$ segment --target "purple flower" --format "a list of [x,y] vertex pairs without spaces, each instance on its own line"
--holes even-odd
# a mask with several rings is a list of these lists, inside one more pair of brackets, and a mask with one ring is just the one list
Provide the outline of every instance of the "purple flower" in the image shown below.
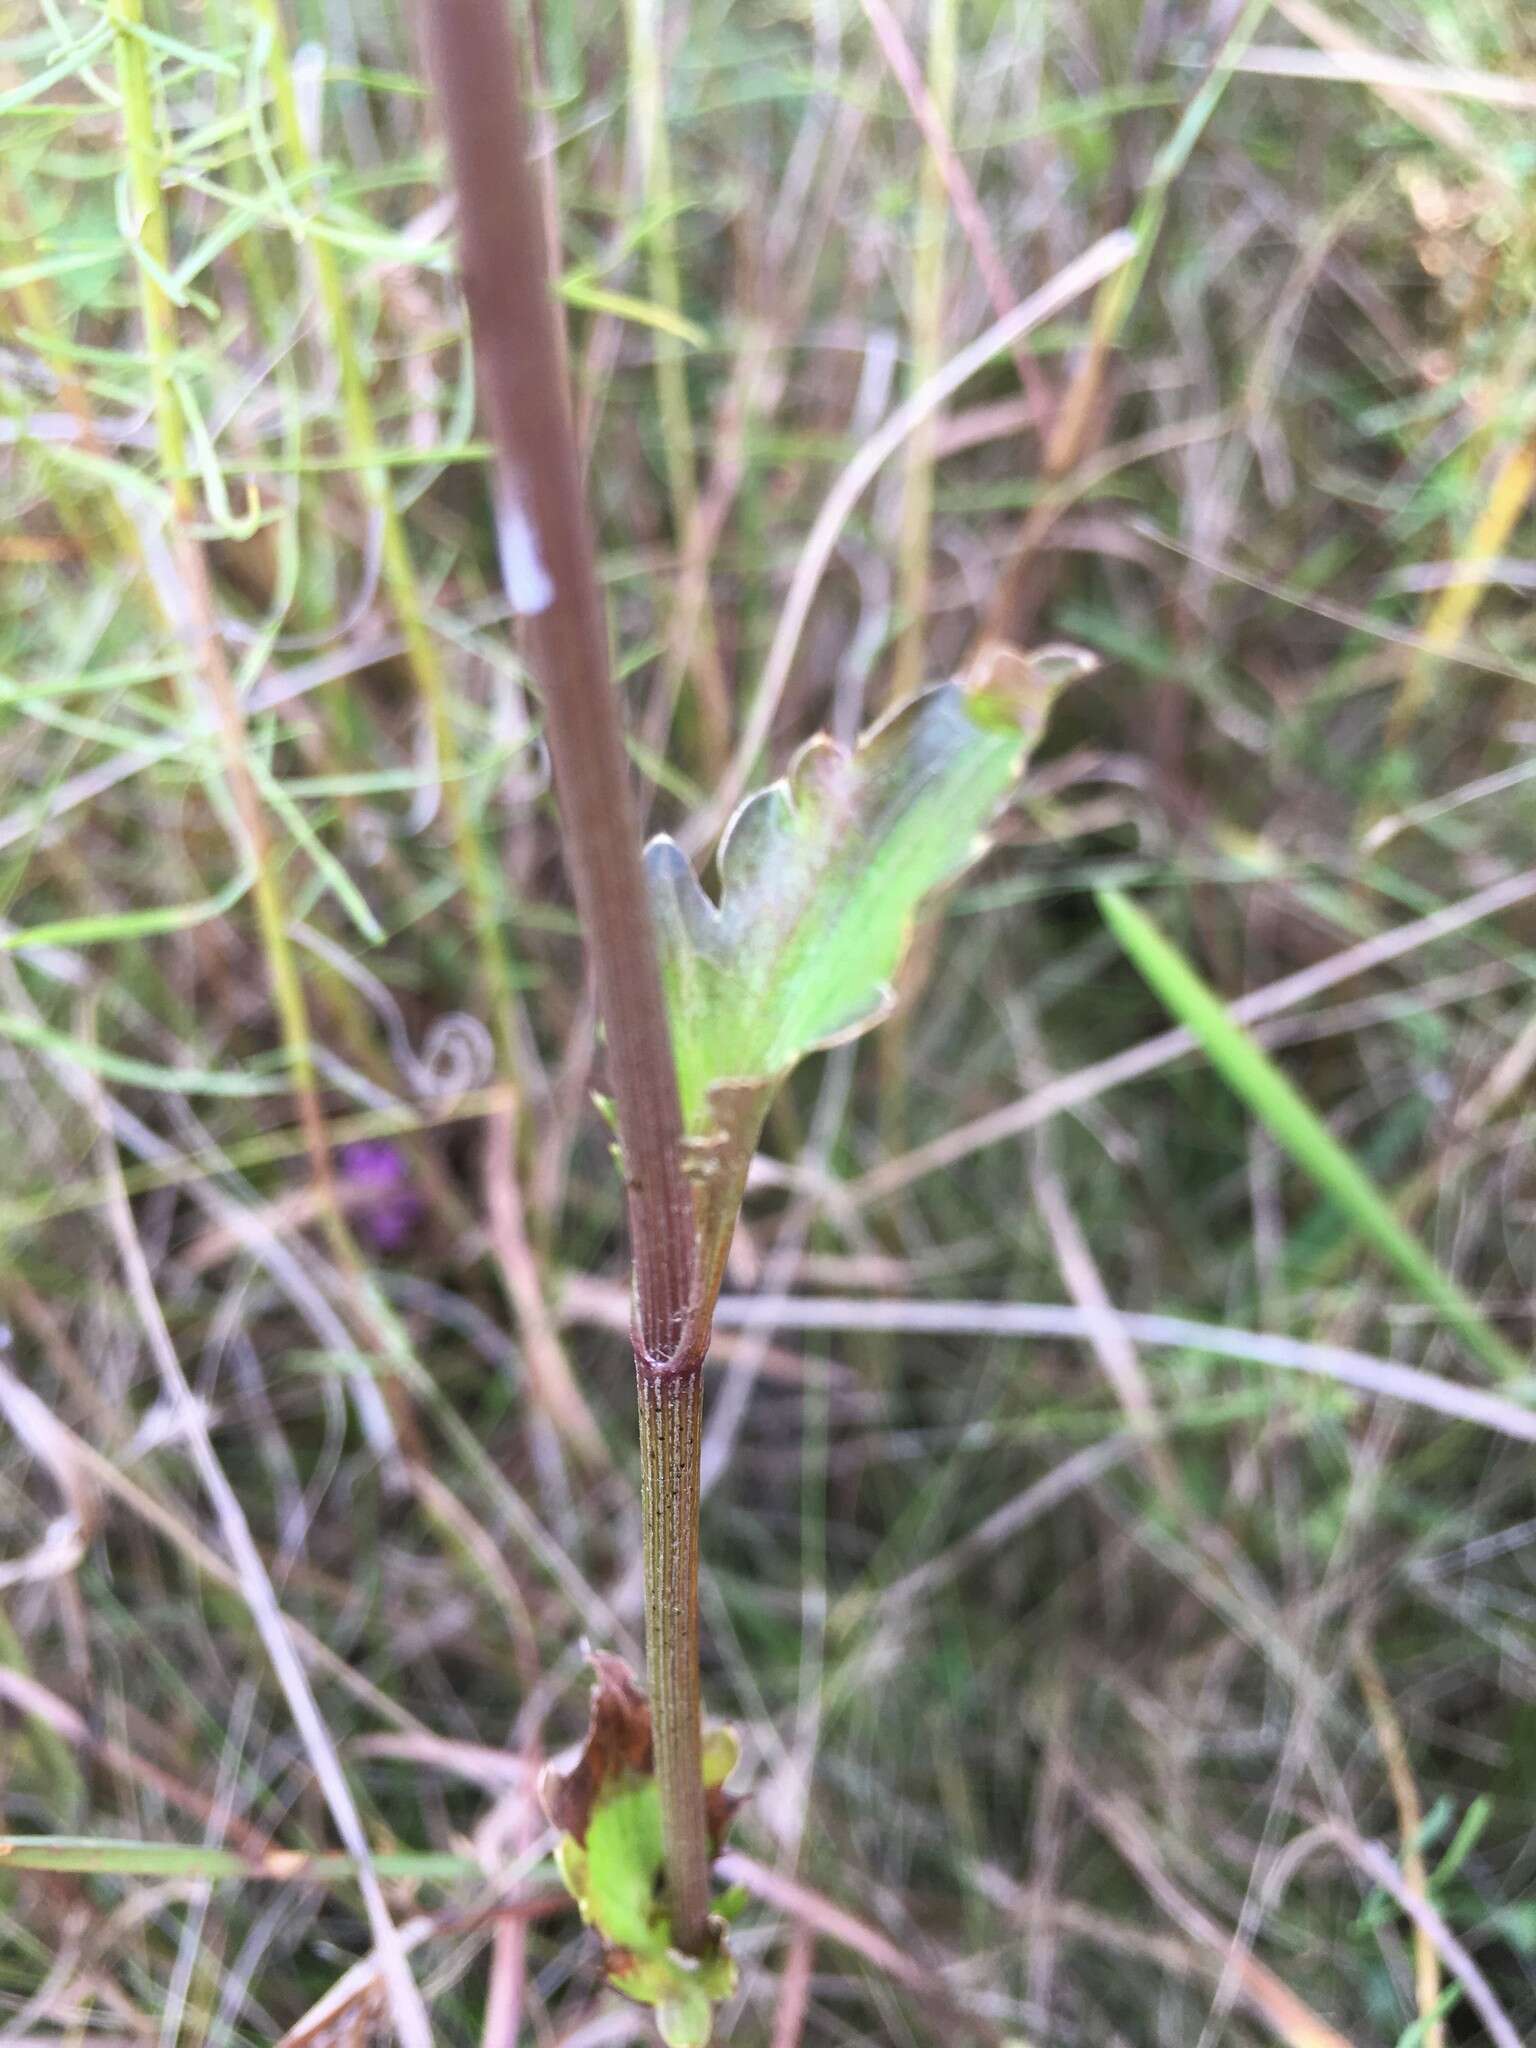
[[343,1147],[337,1159],[344,1190],[353,1195],[348,1207],[355,1207],[374,1246],[383,1253],[398,1252],[406,1246],[425,1216],[425,1205],[411,1184],[408,1167],[402,1150],[388,1140],[361,1140]]

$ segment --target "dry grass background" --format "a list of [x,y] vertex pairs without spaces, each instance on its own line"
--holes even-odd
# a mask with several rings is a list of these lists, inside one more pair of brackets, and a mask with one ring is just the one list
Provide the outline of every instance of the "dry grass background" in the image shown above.
[[[1094,910],[1096,886],[1133,888],[1225,994],[1255,993],[1253,1030],[1519,1353],[1531,1345],[1535,654],[1529,617],[1535,37],[1512,5],[970,0],[537,8],[540,127],[563,234],[574,381],[638,774],[654,821],[698,836],[734,750],[760,773],[821,723],[844,733],[914,677],[943,674],[985,617],[1098,651],[990,857],[918,961],[906,1009],[878,1039],[814,1064],[770,1127],[713,1371],[705,1526],[708,1698],[743,1728],[752,1785],[731,1867],[750,1887],[736,2043],[1511,2044],[1536,2031],[1536,1519],[1524,1382],[1476,1410],[1485,1372],[1167,1028]],[[633,1651],[638,1615],[635,1463],[615,1182],[589,1093],[603,1074],[547,794],[538,715],[504,619],[440,174],[409,17],[385,4],[45,0],[4,24],[0,1055],[4,1081],[0,1694],[7,1832],[158,1844],[0,1872],[0,2041],[352,2044],[409,2017],[412,1969],[443,2044],[638,2040],[551,1885],[529,1767],[581,1723],[583,1638]],[[795,646],[772,649],[779,612],[816,515],[883,420],[998,316],[1128,219],[1143,235],[1132,287],[1080,302],[974,376],[897,447],[839,527]],[[1449,1414],[1349,1384],[1350,1351],[1450,1380]],[[1080,1334],[1018,1336],[1001,1304],[1072,1306]],[[1251,1332],[1311,1346],[1304,1375],[1241,1361]],[[1107,1305],[1218,1326],[1205,1345],[1114,1320]]]

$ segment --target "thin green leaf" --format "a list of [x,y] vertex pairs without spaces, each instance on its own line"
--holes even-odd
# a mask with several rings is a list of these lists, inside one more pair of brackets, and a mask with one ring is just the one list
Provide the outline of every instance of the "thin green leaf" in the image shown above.
[[252,885],[253,875],[249,872],[236,876],[220,893],[199,903],[155,907],[133,912],[75,917],[41,924],[0,934],[0,951],[21,951],[49,946],[73,946],[134,940],[183,929],[222,917],[240,901]]
[[118,245],[103,243],[89,247],[64,250],[52,255],[0,269],[0,290],[13,291],[27,284],[47,281],[106,263],[116,257]]
[[[119,1877],[168,1877],[210,1881],[224,1879],[278,1882],[339,1882],[355,1876],[356,1865],[349,1855],[272,1849],[253,1857],[205,1845],[150,1842],[104,1838],[36,1835],[0,1838],[0,1870],[44,1871]],[[371,1859],[380,1878],[458,1881],[483,1876],[481,1866],[472,1858],[439,1852],[411,1851],[378,1853]]]
[[372,945],[383,944],[386,936],[374,913],[341,862],[326,847],[299,806],[266,766],[252,757],[252,768],[265,797],[275,810],[363,937]]
[[695,348],[705,347],[710,339],[706,330],[665,306],[597,285],[586,274],[572,274],[563,279],[558,287],[561,297],[568,303],[582,310],[606,314],[632,324],[648,327]]
[[104,23],[93,28],[76,43],[64,50],[54,62],[40,68],[0,95],[0,114],[9,114],[49,92],[63,79],[75,76],[111,45],[114,30],[110,24]]
[[1440,1268],[1313,1109],[1144,912],[1117,890],[1104,890],[1097,897],[1103,916],[1128,956],[1170,1013],[1193,1032],[1221,1077],[1243,1099],[1300,1167],[1341,1207],[1359,1232],[1392,1262],[1425,1303],[1439,1312],[1470,1349],[1502,1378],[1524,1378],[1531,1364],[1500,1337],[1463,1289]]
[[119,1055],[16,1015],[0,1013],[0,1035],[24,1046],[58,1057],[125,1085],[178,1094],[236,1098],[248,1098],[291,1093],[291,1081],[283,1077],[165,1066]]

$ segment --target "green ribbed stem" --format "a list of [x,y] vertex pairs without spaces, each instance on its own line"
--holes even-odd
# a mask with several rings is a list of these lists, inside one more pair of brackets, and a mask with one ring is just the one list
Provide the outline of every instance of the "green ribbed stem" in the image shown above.
[[637,1359],[647,1663],[653,1723],[654,1767],[660,1799],[669,1906],[675,1945],[691,1953],[704,1946],[709,1908],[709,1866],[703,1789],[698,1589],[700,1475],[703,1399],[702,1361],[660,1370]]

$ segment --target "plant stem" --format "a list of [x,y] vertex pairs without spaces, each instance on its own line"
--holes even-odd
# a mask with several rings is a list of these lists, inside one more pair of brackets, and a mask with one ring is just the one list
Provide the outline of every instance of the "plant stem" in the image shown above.
[[675,1942],[683,1948],[696,1948],[703,1938],[709,1905],[709,1862],[702,1777],[698,1589],[700,1487],[703,1393],[703,1371],[656,1372],[637,1359],[647,1660],[652,1705],[654,1765],[663,1821],[670,1912]]
[[683,1171],[676,1080],[639,856],[638,833],[612,682],[605,620],[585,513],[565,379],[564,352],[542,214],[528,158],[518,63],[509,20],[499,0],[433,0],[426,12],[427,39],[458,192],[462,264],[480,385],[500,475],[499,534],[510,599],[525,618],[528,651],[543,700],[566,858],[594,967],[624,1158],[635,1268],[637,1336],[646,1359],[672,1364],[686,1341],[693,1264],[691,1202]]
[[694,1314],[694,1232],[673,1056],[640,859],[639,839],[566,384],[564,343],[540,198],[530,165],[516,46],[503,0],[432,0],[425,11],[426,43],[456,186],[462,263],[479,384],[499,470],[498,530],[508,595],[524,619],[530,665],[541,693],[569,870],[595,973],[624,1166],[634,1273],[633,1341],[638,1382],[643,1479],[647,1632],[658,1775],[674,1940],[689,1949],[704,1942],[708,1876],[700,1755],[697,1582],[699,1421],[707,1321]]

